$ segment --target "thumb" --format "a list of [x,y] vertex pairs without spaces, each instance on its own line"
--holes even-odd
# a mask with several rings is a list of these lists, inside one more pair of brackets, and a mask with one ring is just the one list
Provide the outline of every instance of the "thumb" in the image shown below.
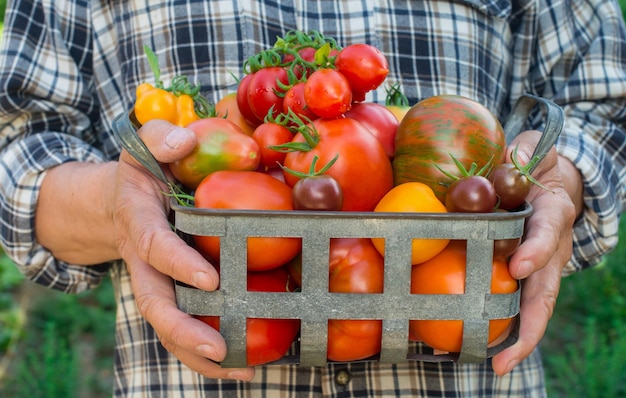
[[137,133],[155,158],[162,163],[170,163],[181,159],[193,151],[197,144],[197,139],[195,134],[192,130],[174,125],[168,122],[161,120],[151,120],[138,129]]

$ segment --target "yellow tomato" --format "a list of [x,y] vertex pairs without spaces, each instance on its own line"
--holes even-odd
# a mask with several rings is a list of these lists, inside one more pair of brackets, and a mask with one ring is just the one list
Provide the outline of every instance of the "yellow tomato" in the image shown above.
[[[378,203],[374,210],[376,212],[436,212],[443,213],[447,212],[445,206],[439,201],[430,187],[425,184],[418,182],[407,182],[396,186],[387,193]],[[449,241],[448,239],[424,239],[421,238],[412,240],[412,264],[416,264],[424,262],[430,259],[439,253],[445,248]],[[383,255],[385,249],[384,238],[373,238],[372,241],[377,250]]]
[[405,115],[407,114],[411,107],[410,106],[392,105],[387,105],[386,107],[392,112],[398,121],[399,122],[401,122]]

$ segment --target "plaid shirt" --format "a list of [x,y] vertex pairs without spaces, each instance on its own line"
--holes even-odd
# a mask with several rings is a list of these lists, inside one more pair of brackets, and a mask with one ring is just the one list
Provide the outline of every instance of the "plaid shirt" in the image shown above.
[[[518,97],[527,92],[553,100],[565,109],[566,125],[556,148],[582,171],[586,210],[575,226],[574,251],[565,273],[595,265],[617,243],[618,219],[626,192],[626,35],[618,5],[612,0],[551,0],[333,1],[115,1],[9,1],[0,60],[0,140],[1,244],[27,276],[39,283],[71,293],[95,286],[107,272],[111,272],[118,298],[116,396],[213,396],[218,389],[225,396],[492,396],[543,396],[542,365],[537,351],[505,378],[492,375],[489,362],[481,365],[414,363],[386,366],[371,364],[334,365],[318,368],[274,366],[260,367],[252,384],[207,379],[190,371],[162,348],[154,332],[136,310],[128,274],[120,261],[89,268],[55,260],[34,238],[34,210],[40,185],[46,170],[66,161],[102,162],[118,158],[121,149],[111,134],[112,118],[132,106],[136,85],[153,78],[142,48],[145,44],[157,51],[164,81],[178,74],[202,85],[205,95],[215,100],[235,89],[242,62],[290,29],[318,30],[345,45],[354,42],[369,42],[385,52],[390,65],[389,81],[402,82],[402,89],[412,102],[442,93],[463,95],[478,100],[504,120]],[[541,128],[541,115],[537,111],[529,120],[529,128]],[[335,376],[346,369],[351,379],[347,384],[336,383]],[[369,100],[382,102],[385,92],[370,93]]]

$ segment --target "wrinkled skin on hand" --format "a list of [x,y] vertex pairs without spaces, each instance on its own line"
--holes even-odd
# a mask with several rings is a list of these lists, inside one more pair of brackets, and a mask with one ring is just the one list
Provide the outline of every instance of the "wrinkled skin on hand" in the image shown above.
[[[580,176],[568,161],[558,156],[556,151],[553,147],[534,171],[532,175],[548,189],[545,190],[533,185],[527,199],[533,206],[533,214],[526,220],[526,229],[523,242],[510,259],[509,270],[513,277],[522,280],[522,289],[520,315],[520,335],[517,342],[494,357],[492,363],[494,371],[499,375],[506,374],[522,360],[528,356],[539,343],[546,330],[547,324],[553,312],[560,285],[561,273],[572,253],[572,229],[577,213],[576,207],[568,191],[579,191],[566,186],[565,180],[568,184],[581,185]],[[520,134],[508,148],[507,160],[514,146],[519,143],[518,154],[522,165],[529,161],[540,134],[534,130]]]
[[[164,347],[190,368],[210,378],[227,378],[249,380],[254,376],[254,369],[223,369],[212,361],[220,361],[226,356],[226,344],[221,335],[214,329],[189,315],[182,312],[176,306],[173,279],[178,280],[204,290],[215,290],[218,284],[218,274],[210,263],[175,234],[168,223],[169,199],[162,193],[168,191],[167,187],[136,162],[127,152],[123,151],[119,160],[116,179],[114,219],[118,251],[127,264],[138,309],[143,317],[152,325]],[[189,130],[175,126],[167,122],[154,120],[146,124],[137,132],[160,163],[169,163],[182,158],[196,146],[196,136]]]

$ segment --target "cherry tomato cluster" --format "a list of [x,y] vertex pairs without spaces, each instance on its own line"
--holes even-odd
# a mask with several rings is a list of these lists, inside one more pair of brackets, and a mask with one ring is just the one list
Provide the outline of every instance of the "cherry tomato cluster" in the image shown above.
[[[187,158],[169,165],[172,174],[191,194],[194,207],[226,209],[385,212],[474,212],[515,211],[523,205],[530,186],[537,183],[528,172],[532,165],[520,166],[514,150],[510,162],[504,162],[505,144],[501,126],[488,110],[468,98],[446,95],[429,98],[411,107],[396,85],[389,86],[386,106],[365,101],[367,93],[383,85],[389,70],[384,54],[372,45],[359,43],[341,47],[335,40],[314,31],[307,33],[293,31],[278,39],[273,46],[246,60],[236,92],[224,96],[215,106],[205,102],[196,88],[182,80],[168,88],[160,82],[154,54],[150,57],[157,83],[138,89],[134,112],[143,122],[171,113],[173,121],[195,131],[200,144]],[[335,292],[382,293],[385,239],[336,239],[330,243],[329,290]],[[428,279],[449,281],[430,293],[445,294],[463,292],[464,277],[450,279],[445,276],[465,267],[464,247],[446,239],[414,239],[412,246],[412,293],[429,293],[420,286]],[[250,237],[247,244],[248,280],[264,277],[285,286],[285,280],[298,286],[301,279],[301,239],[280,237]],[[366,359],[380,351],[381,321],[329,320],[328,358],[339,362]],[[292,324],[282,326],[291,332],[282,334],[270,326],[273,320],[256,320],[260,331],[248,324],[248,360],[254,365],[273,361],[283,356],[295,338]],[[421,340],[439,350],[457,351],[458,330],[438,323],[411,322],[410,338]],[[519,246],[519,238],[494,243],[494,265],[505,271],[493,272],[495,282],[510,282],[505,260]],[[217,265],[220,261],[220,237],[194,236],[194,246]],[[252,290],[278,291],[267,282],[259,282]],[[504,289],[494,288],[494,293],[510,293],[510,283]],[[217,328],[215,318],[199,318]],[[493,337],[503,334],[501,322]],[[454,336],[441,330],[456,330]],[[177,100],[187,105],[176,107]],[[420,271],[428,269],[428,278]]]
[[296,117],[311,120],[319,117],[332,119],[342,116],[349,110],[354,102],[362,102],[368,92],[380,86],[388,75],[388,65],[385,56],[376,47],[362,43],[352,44],[342,48],[334,40],[314,31],[307,34],[297,31],[291,31],[277,41],[273,47],[265,50],[248,59],[244,65],[244,76],[237,89],[237,102],[241,112],[250,124],[256,126],[264,122],[268,117],[293,113]]

